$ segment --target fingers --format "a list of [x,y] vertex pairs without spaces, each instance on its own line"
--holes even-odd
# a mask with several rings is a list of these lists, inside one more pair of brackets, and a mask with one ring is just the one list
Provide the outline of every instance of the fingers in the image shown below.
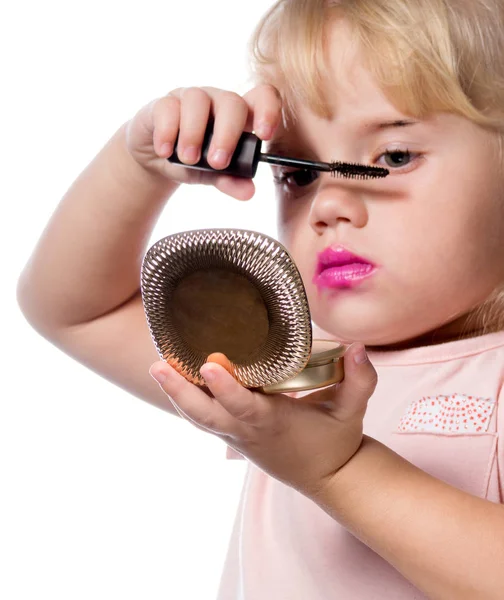
[[[155,138],[155,147],[159,155],[168,158],[173,151],[174,144],[178,134],[177,153],[180,162],[189,165],[194,165],[201,159],[202,146],[209,119],[212,115],[215,119],[212,140],[208,153],[208,164],[215,169],[222,169],[228,166],[247,121],[249,109],[243,98],[233,92],[211,88],[190,87],[175,90],[155,106],[155,127],[160,129]],[[166,116],[167,111],[172,114]]]
[[173,402],[176,409],[179,414],[190,421],[201,429],[224,435],[236,430],[235,419],[217,402],[197,386],[191,383],[165,362],[159,361],[152,365],[149,372]]
[[191,165],[196,163],[200,160],[201,154],[201,147],[208,122],[212,105],[211,97],[201,88],[192,87],[184,89],[180,96],[180,123],[179,136],[177,148],[177,154],[180,160],[186,164]]
[[[362,362],[356,362],[360,352],[364,348],[363,344],[355,343],[347,349],[344,355],[344,378],[340,383],[309,395],[306,399],[309,403],[317,403],[329,409],[333,416],[340,420],[345,421],[357,417],[361,417],[366,412],[368,401],[376,387],[378,379],[377,372],[366,356]],[[301,398],[301,402],[305,399]]]
[[249,109],[243,98],[233,92],[220,91],[216,96],[214,100],[214,105],[215,119],[212,139],[208,153],[208,163],[214,168],[221,169],[227,167],[236,148],[238,141],[244,130],[247,122]]
[[251,426],[257,426],[264,425],[267,419],[267,415],[271,412],[271,401],[259,394],[256,394],[240,385],[232,375],[221,365],[214,363],[205,363],[200,370],[201,375],[203,376],[208,387],[219,403],[231,415],[237,420]]
[[[155,154],[164,160],[156,164],[166,176],[180,183],[196,183],[214,186],[220,191],[239,200],[249,200],[255,194],[255,187],[251,179],[218,174],[220,170],[229,166],[241,135],[245,131],[254,131],[261,140],[270,140],[281,121],[282,107],[280,94],[272,85],[258,85],[242,97],[233,92],[210,87],[178,88],[147,106],[148,116],[139,122],[139,138],[150,133]],[[210,118],[213,120],[213,135],[206,156],[208,163],[213,170],[185,170],[182,165],[193,166],[201,159],[203,142]],[[149,160],[149,148],[148,141],[137,142],[137,160],[143,164]],[[181,165],[175,165],[166,161],[174,154],[175,148]]]
[[173,96],[166,96],[155,102],[152,108],[153,132],[153,139],[154,149],[159,156],[166,158],[172,155],[176,138],[178,134],[180,119],[180,103],[179,99]]
[[252,129],[258,137],[265,141],[271,139],[276,129],[281,122],[282,106],[282,102],[280,94],[276,88],[268,84],[262,84],[255,87],[244,95],[244,99],[248,106],[253,119]]
[[272,412],[271,401],[260,394],[256,394],[240,385],[236,379],[223,367],[215,363],[206,363],[200,370],[210,391],[214,395],[213,399],[201,389],[188,381],[167,363],[160,361],[151,366],[150,373],[173,402],[179,414],[201,428],[223,435],[234,437],[246,435],[246,427],[263,425]]
[[271,85],[261,85],[254,88],[242,97],[233,92],[210,87],[200,88],[196,87],[180,88],[169,93],[166,97],[158,99],[153,105],[152,112],[154,131],[154,148],[158,155],[167,158],[171,156],[178,135],[177,154],[182,163],[189,165],[195,164],[200,160],[203,140],[210,116],[214,118],[213,136],[208,154],[208,163],[215,169],[222,169],[228,166],[241,134],[248,129],[253,130],[263,140],[270,140],[281,119],[281,99],[277,90]]
[[182,162],[189,165],[193,165],[199,161],[201,154],[201,146],[212,107],[212,101],[208,94],[201,88],[191,87],[193,88],[182,88],[172,91],[165,97],[160,99],[154,104],[153,113],[154,134],[153,135],[154,149],[160,157],[167,158],[171,156],[178,136],[177,149],[177,155]]
[[250,200],[253,196],[255,192],[255,186],[252,180],[244,178],[233,177],[225,175],[214,177],[212,184],[220,191],[239,200]]

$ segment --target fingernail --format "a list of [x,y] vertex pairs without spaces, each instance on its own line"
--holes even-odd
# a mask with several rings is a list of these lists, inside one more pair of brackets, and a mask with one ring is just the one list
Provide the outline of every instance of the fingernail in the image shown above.
[[263,139],[268,138],[271,136],[273,127],[268,123],[264,121],[261,121],[258,125],[256,130],[256,134],[261,138]]
[[191,163],[195,163],[198,161],[199,157],[199,150],[197,147],[191,146],[192,147],[185,148],[183,152],[183,155],[182,160],[185,162]]
[[154,371],[154,373],[151,369],[149,372],[152,377],[156,381],[161,385],[165,382],[167,378],[167,374],[165,372],[161,371]]
[[211,383],[215,381],[217,376],[215,371],[211,368],[204,365],[200,370],[200,373],[203,377],[207,383]]
[[227,165],[229,158],[229,156],[227,152],[221,149],[216,150],[212,155],[212,162],[218,165],[223,167]]
[[173,145],[170,143],[164,143],[161,147],[161,154],[164,155],[169,155],[172,153]]
[[367,354],[365,348],[365,346],[361,346],[363,347],[357,351],[354,356],[354,360],[356,364],[360,364],[364,363],[368,359]]

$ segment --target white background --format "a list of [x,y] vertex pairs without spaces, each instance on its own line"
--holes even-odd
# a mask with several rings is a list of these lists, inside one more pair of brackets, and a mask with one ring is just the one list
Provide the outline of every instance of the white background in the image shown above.
[[[149,599],[210,600],[215,597],[245,470],[245,461],[225,461],[225,443],[113,386],[52,346],[27,325],[16,304],[16,281],[42,230],[68,187],[118,128],[148,102],[179,86],[210,85],[243,93],[249,89],[245,46],[254,25],[273,0],[216,0],[119,2],[115,0],[74,2],[7,2],[0,15],[1,97],[2,134],[0,148],[2,298],[0,422],[0,598],[7,600]],[[269,168],[263,164],[256,179],[257,193],[250,203],[240,203],[206,187],[186,187],[169,202],[153,234],[151,243],[173,232],[206,227],[241,227],[276,236],[273,194]]]

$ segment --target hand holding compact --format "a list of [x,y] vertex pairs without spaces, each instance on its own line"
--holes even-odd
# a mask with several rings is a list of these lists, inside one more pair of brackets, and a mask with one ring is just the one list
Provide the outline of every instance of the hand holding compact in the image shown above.
[[163,361],[153,363],[150,374],[158,381],[180,415],[198,428],[216,435],[267,473],[309,497],[316,497],[332,480],[339,470],[359,449],[362,440],[363,428],[362,423],[368,401],[376,386],[377,374],[370,362],[364,357],[364,362],[356,363],[355,359],[363,349],[362,344],[353,344],[344,355],[345,377],[341,383],[315,392],[298,399],[282,394],[267,395],[244,388],[223,366],[209,362],[200,368],[209,393],[190,382]]

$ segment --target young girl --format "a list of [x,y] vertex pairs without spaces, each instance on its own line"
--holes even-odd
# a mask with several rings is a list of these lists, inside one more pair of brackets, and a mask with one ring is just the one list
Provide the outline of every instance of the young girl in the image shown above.
[[[502,599],[504,595],[504,466],[502,389],[504,374],[504,194],[501,144],[504,121],[504,5],[501,0],[279,0],[257,28],[253,49],[258,86],[243,97],[213,88],[176,90],[146,106],[119,130],[66,194],[19,281],[19,301],[28,320],[48,339],[108,379],[225,440],[229,456],[248,459],[248,471],[219,592],[219,600],[420,599]],[[168,163],[179,130],[179,154],[186,165],[196,163],[209,115],[216,119],[210,162],[216,169],[226,167],[242,130],[254,130],[274,151],[319,160],[342,160],[388,167],[386,179],[360,181],[274,167],[281,242],[287,246],[303,277],[317,336],[348,343],[343,383],[294,398],[286,395],[268,396],[242,388],[222,366],[208,362],[202,369],[212,396],[187,381],[157,357],[146,323],[139,290],[139,268],[150,234],[167,200],[181,183],[207,183],[238,199],[250,199],[254,183]],[[365,262],[369,268],[334,266],[347,250],[346,263]]]

